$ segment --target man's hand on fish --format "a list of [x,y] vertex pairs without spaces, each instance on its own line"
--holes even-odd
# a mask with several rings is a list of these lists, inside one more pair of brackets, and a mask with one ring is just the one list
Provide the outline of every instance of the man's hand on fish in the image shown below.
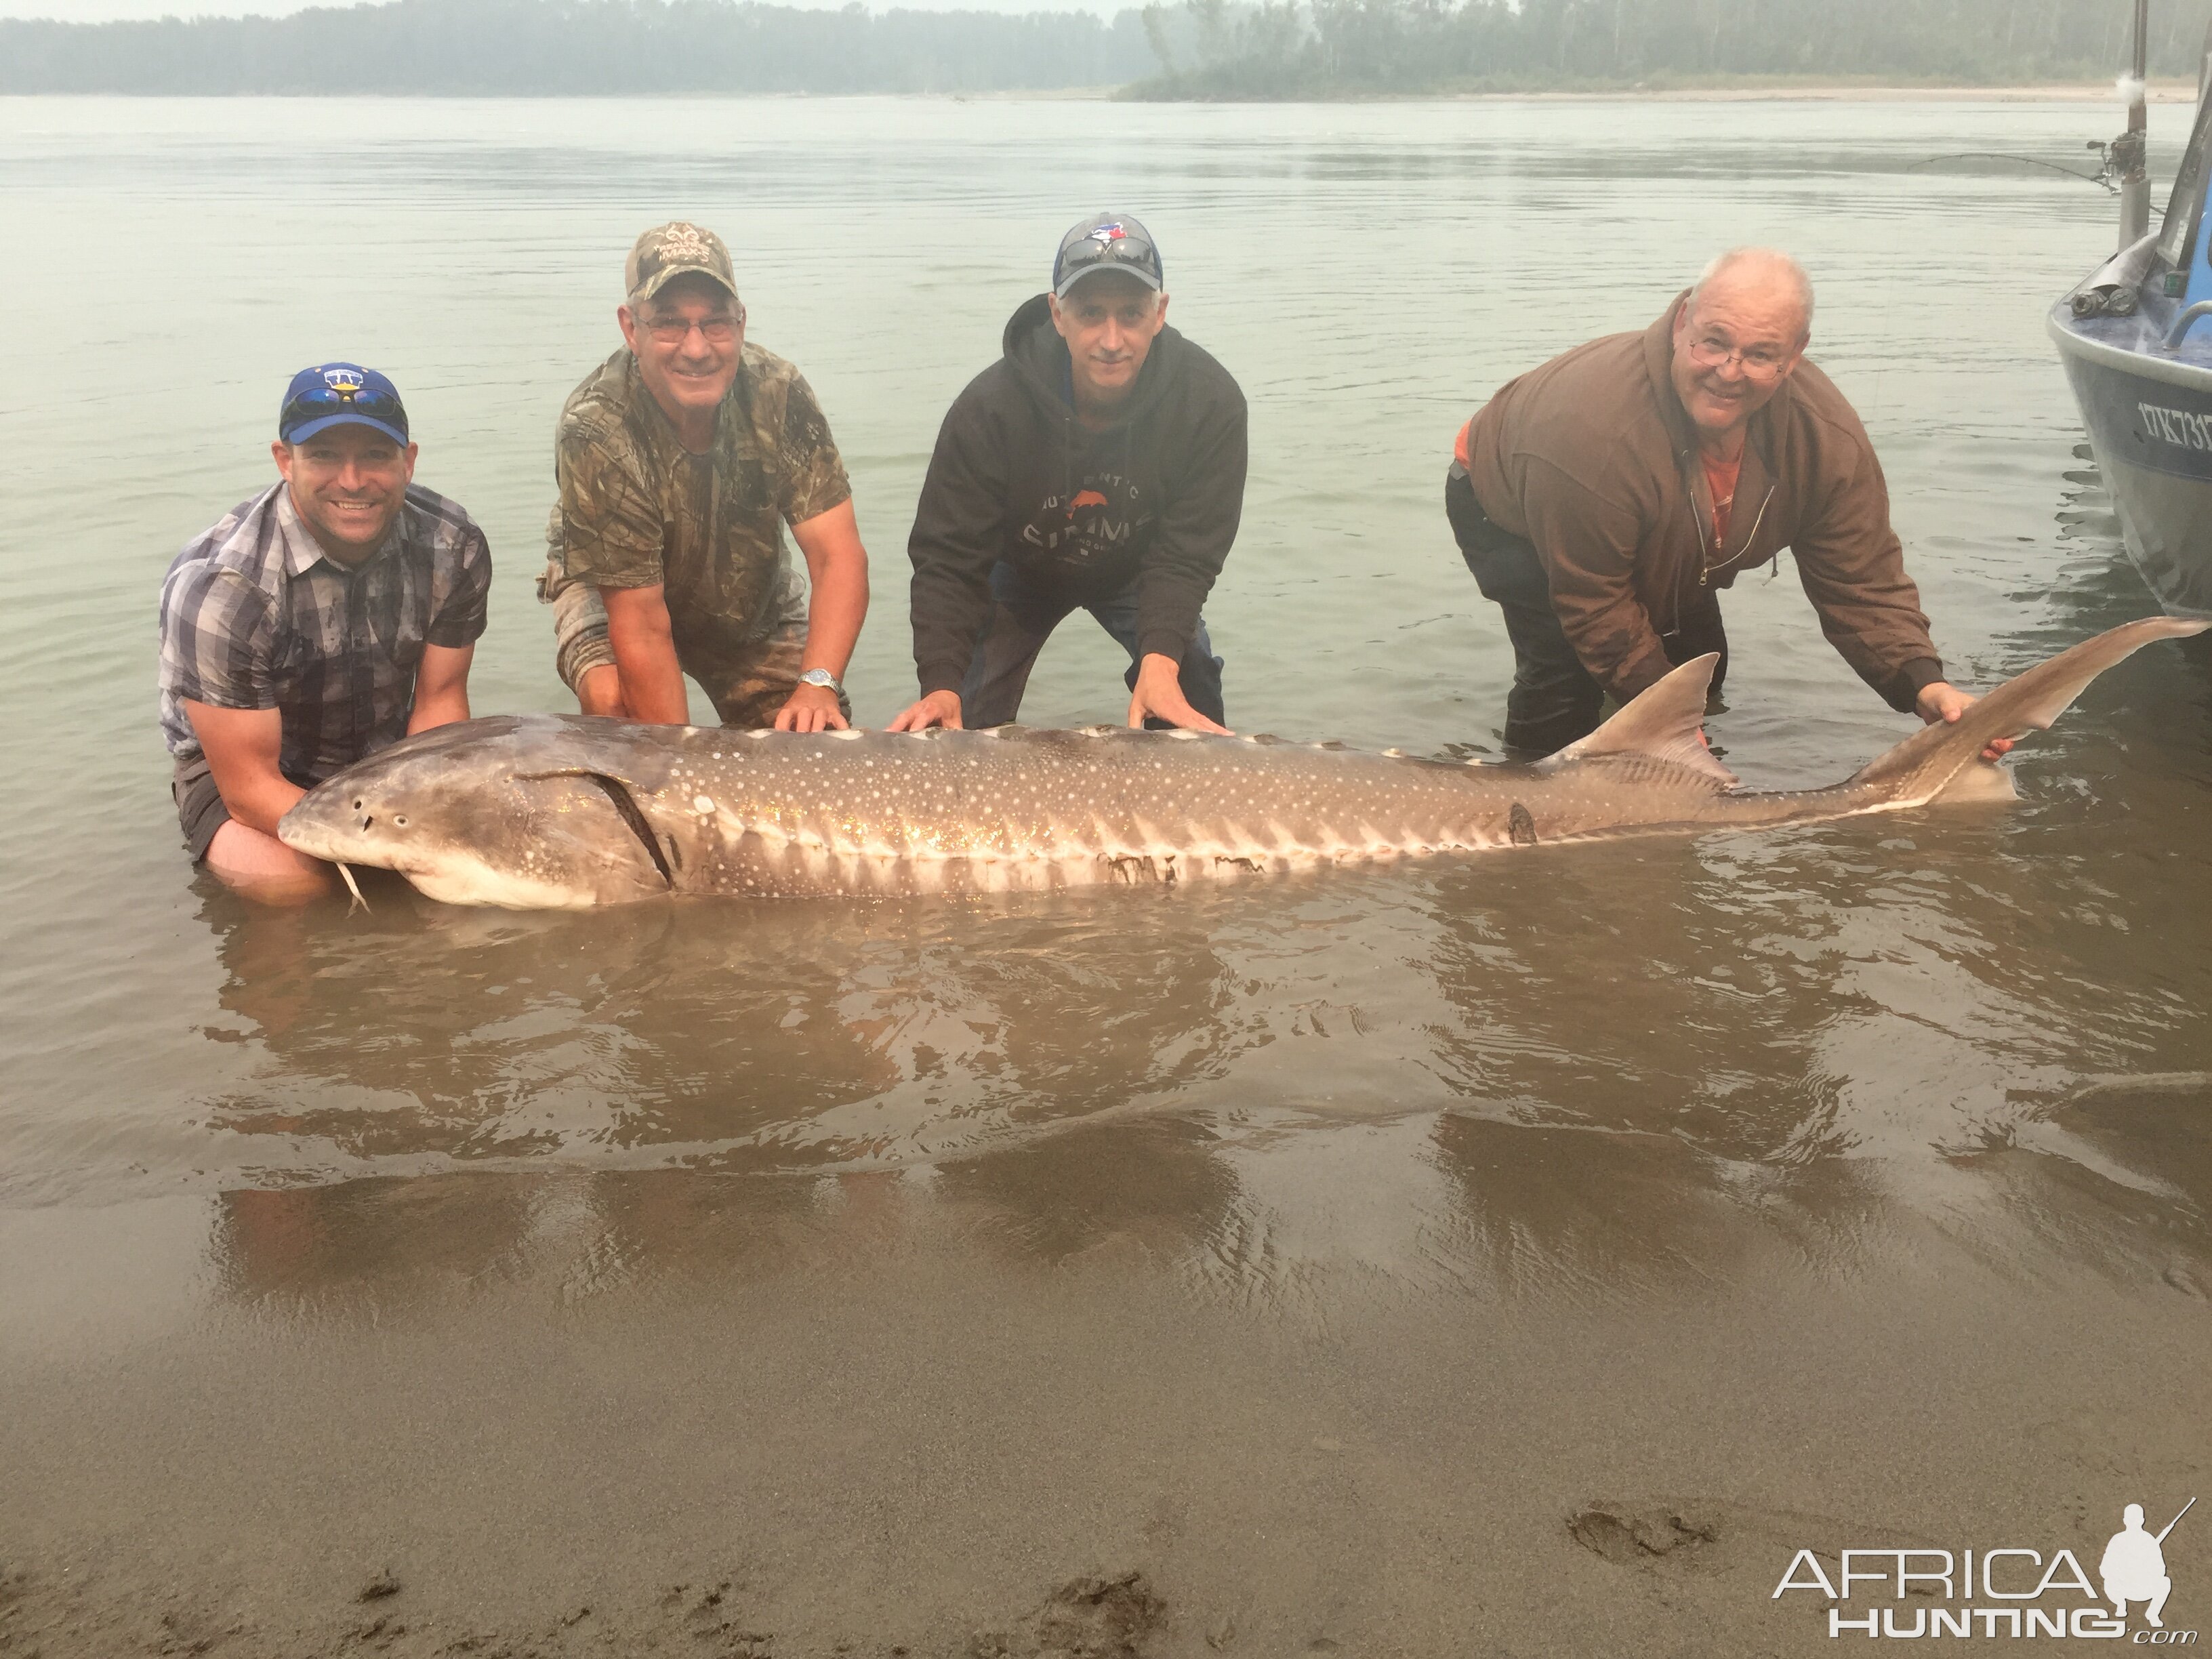
[[894,732],[917,732],[938,726],[951,730],[963,730],[961,699],[957,692],[940,690],[926,696],[901,713],[887,729]]
[[[1961,692],[1947,683],[1938,681],[1922,689],[1916,701],[1916,710],[1925,723],[1956,723],[1977,700],[1972,695]],[[2014,745],[2014,738],[1996,738],[1981,750],[1981,758],[1987,762],[1996,762]]]
[[1153,653],[1144,656],[1128,711],[1127,726],[1133,728],[1141,727],[1148,715],[1179,728],[1222,735],[1233,735],[1229,729],[1210,720],[1190,705],[1181,689],[1179,662],[1162,653]]
[[826,687],[801,684],[777,713],[773,725],[776,731],[807,733],[848,728],[848,723],[841,710],[836,692]]

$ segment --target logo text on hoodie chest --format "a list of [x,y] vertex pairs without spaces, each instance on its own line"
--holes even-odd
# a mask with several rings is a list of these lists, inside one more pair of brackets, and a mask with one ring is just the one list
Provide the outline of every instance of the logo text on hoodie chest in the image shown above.
[[1124,474],[1099,471],[1085,474],[1073,492],[1048,494],[1023,528],[1022,539],[1030,546],[1082,562],[1124,550],[1151,522],[1152,514],[1141,507],[1142,489]]

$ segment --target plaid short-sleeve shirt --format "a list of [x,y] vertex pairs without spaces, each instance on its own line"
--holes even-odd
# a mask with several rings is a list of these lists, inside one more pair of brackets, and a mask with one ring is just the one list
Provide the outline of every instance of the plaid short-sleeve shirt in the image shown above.
[[201,747],[181,702],[187,700],[231,709],[278,709],[282,714],[281,772],[307,787],[405,735],[422,647],[471,645],[484,630],[491,565],[485,536],[458,504],[420,486],[410,486],[390,536],[373,555],[350,571],[329,559],[300,519],[283,482],[234,510],[180,551],[168,569],[161,593],[160,718],[167,747],[179,759],[198,755]]

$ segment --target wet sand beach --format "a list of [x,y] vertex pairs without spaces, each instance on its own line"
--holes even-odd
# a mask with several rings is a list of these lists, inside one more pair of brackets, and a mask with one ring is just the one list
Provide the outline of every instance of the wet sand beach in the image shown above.
[[[635,227],[683,210],[729,237],[758,337],[807,372],[852,469],[878,600],[851,678],[860,717],[879,724],[908,696],[902,544],[932,434],[1073,210],[1137,203],[1166,246],[1176,321],[1240,375],[1255,411],[1246,527],[1208,613],[1239,727],[1463,757],[1494,753],[1510,654],[1452,549],[1438,499],[1452,428],[1498,380],[1592,332],[1643,325],[1721,241],[1779,241],[1821,284],[1814,353],[1867,420],[1946,659],[1979,688],[2152,606],[2131,570],[2039,318],[2110,241],[2110,199],[2074,183],[1919,161],[1968,149],[2059,154],[2105,131],[2073,103],[1391,105],[1296,109],[1115,106],[1111,135],[1065,131],[1065,103],[685,105],[678,151],[662,106],[0,102],[0,200],[39,246],[122,233],[161,250],[162,281],[95,259],[67,284],[9,268],[0,432],[17,465],[0,671],[17,704],[15,811],[0,832],[0,1656],[324,1656],[1784,1655],[1825,1650],[1829,1601],[1776,1589],[1800,1550],[2025,1548],[2094,1563],[2130,1502],[2161,1524],[2211,1482],[2212,655],[2163,645],[2124,663],[2017,754],[2017,806],[1345,871],[1275,883],[905,902],[698,903],[574,916],[453,911],[373,880],[368,910],[253,908],[185,869],[152,718],[154,587],[176,545],[260,483],[276,392],[298,363],[341,349],[385,366],[410,396],[430,483],[486,525],[498,573],[474,690],[482,710],[561,707],[536,574],[559,398],[611,346],[613,270]],[[1753,787],[1835,781],[1907,730],[1828,651],[1786,562],[1726,598],[1735,663],[1714,742]],[[1118,714],[1113,648],[1070,624],[1040,665],[1025,719],[1071,725]],[[2176,1631],[2212,1621],[2212,1526],[2198,1507],[2166,1542]],[[356,252],[303,282],[295,263],[343,191]],[[2153,152],[2171,161],[2190,111],[2159,107]]]
[[[15,1652],[389,1652],[1701,1654],[1801,1651],[1820,1632],[1816,1613],[1767,1598],[1795,1549],[2025,1536],[2100,1548],[2106,1495],[2202,1481],[2206,1407],[2201,1247],[2125,1279],[2046,1260],[1978,1265],[1971,1229],[1911,1221],[1870,1193],[1835,1193],[1842,1215],[1754,1221],[1672,1189],[1650,1194],[1665,1245],[1560,1193],[1613,1184],[1571,1142],[1491,1156],[1522,1129],[1441,1128],[1438,1163],[1463,1162],[1537,1234],[1516,1276],[1493,1239],[1473,1262],[1332,1265],[1266,1295],[1211,1285],[1173,1236],[1198,1218],[1151,1191],[1098,1198],[1095,1170],[1201,1158],[1169,1130],[1075,1133],[938,1179],[957,1190],[915,1203],[881,1176],[762,1195],[762,1181],[663,1173],[585,1181],[459,1177],[344,1192],[296,1219],[346,1283],[308,1298],[295,1280],[121,1364],[112,1355],[8,1366],[10,1577],[1,1628]],[[593,1213],[627,1212],[710,1265],[628,1285]],[[566,1213],[520,1262],[485,1216],[519,1204]],[[1006,1188],[1085,1195],[1078,1212],[1008,1224]]]

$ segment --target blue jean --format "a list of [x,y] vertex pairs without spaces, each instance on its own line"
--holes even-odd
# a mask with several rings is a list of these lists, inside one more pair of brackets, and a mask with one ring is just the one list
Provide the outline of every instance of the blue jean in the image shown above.
[[[994,609],[974,653],[962,690],[962,720],[970,729],[1015,721],[1035,660],[1054,628],[1076,609],[1085,609],[1131,656],[1124,684],[1133,692],[1139,672],[1139,618],[1136,582],[1107,598],[1085,602],[1053,586],[1038,581],[1004,561],[994,566],[989,578]],[[1182,694],[1197,712],[1224,726],[1221,659],[1213,654],[1202,617],[1180,662],[1179,677]],[[1148,718],[1146,726],[1157,728],[1165,724]]]

